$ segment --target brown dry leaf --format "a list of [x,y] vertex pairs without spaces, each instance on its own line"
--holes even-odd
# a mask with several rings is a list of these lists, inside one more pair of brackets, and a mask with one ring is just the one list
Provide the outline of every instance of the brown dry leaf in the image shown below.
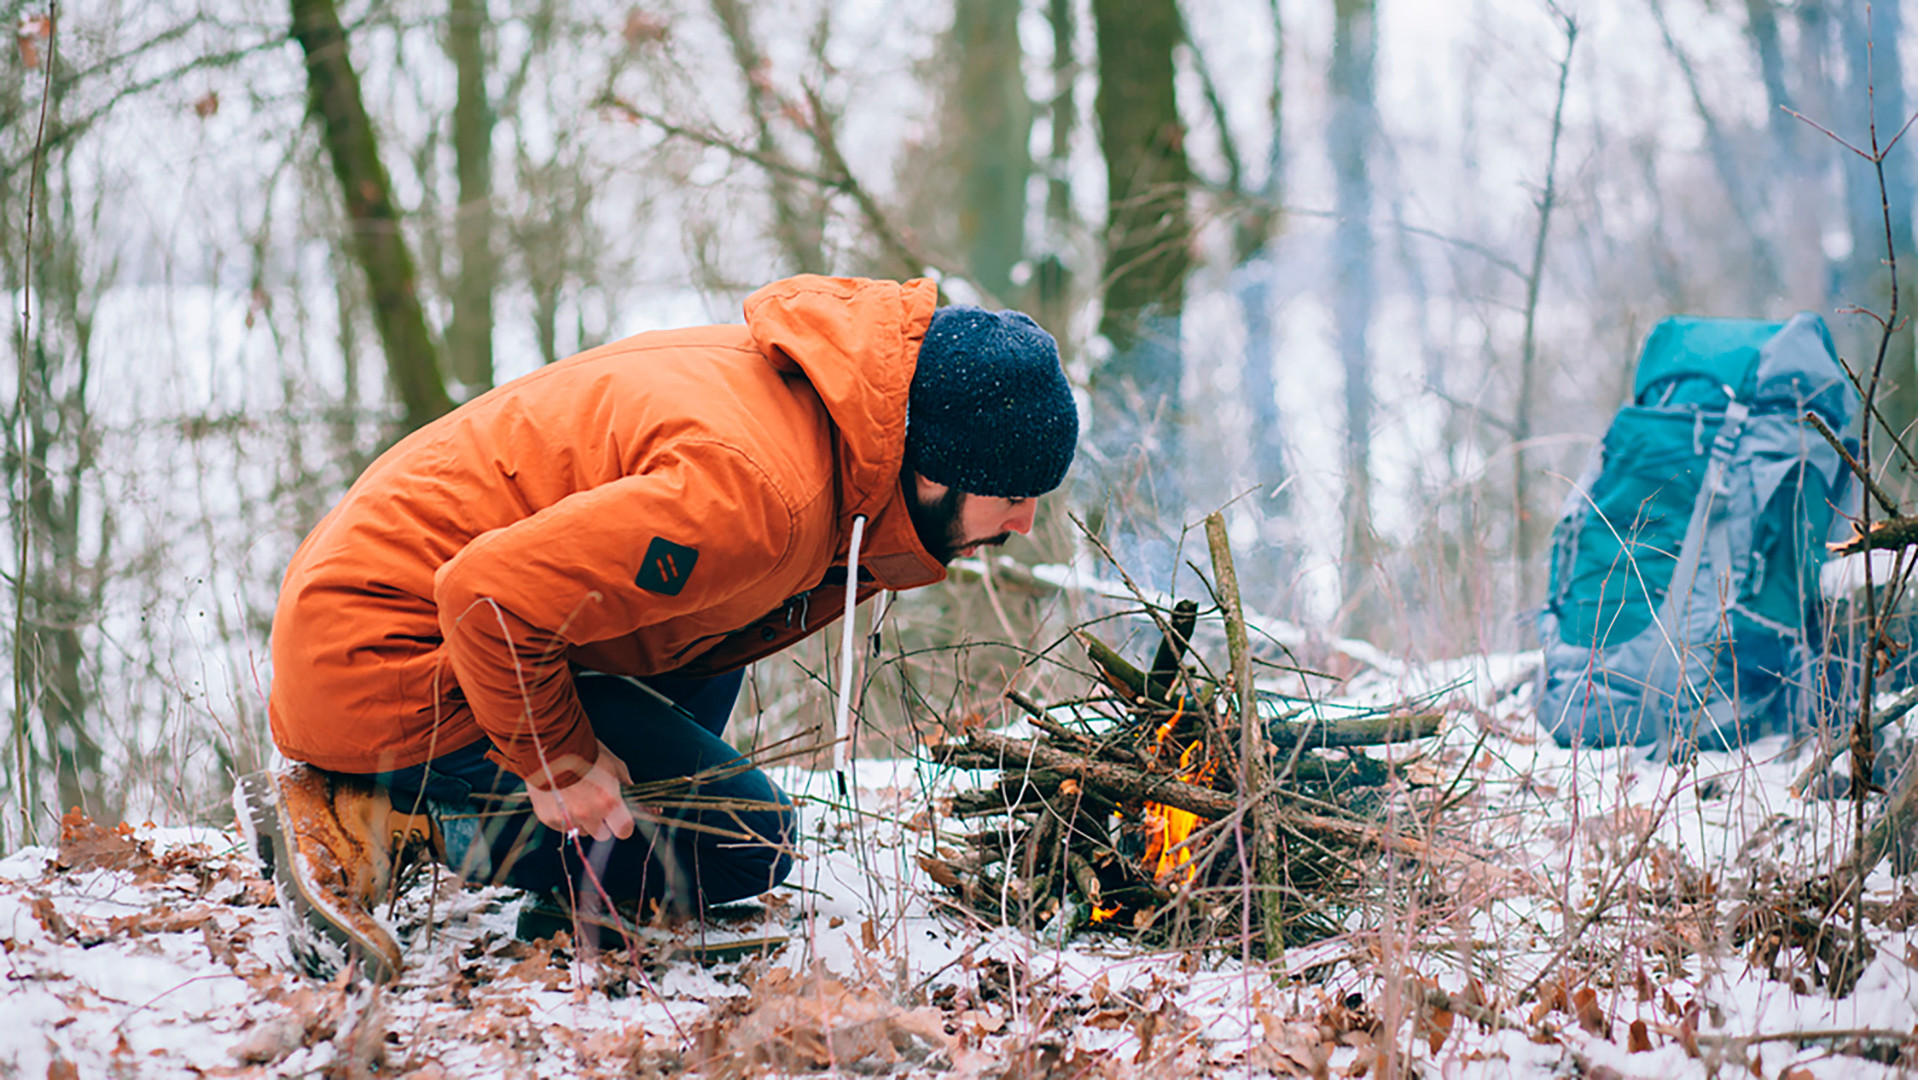
[[961,889],[963,883],[956,871],[948,862],[920,853],[916,858],[920,866],[937,884],[950,889]]
[[1284,1025],[1273,1016],[1268,1024],[1269,1013],[1261,1011],[1259,1017],[1265,1029],[1265,1040],[1251,1049],[1244,1060],[1247,1065],[1284,1077],[1310,1077],[1321,1080],[1329,1075],[1328,1066],[1331,1048],[1316,1038],[1309,1027]]
[[27,17],[21,20],[16,31],[16,42],[23,66],[29,70],[38,70],[42,64],[41,44],[51,38],[54,24],[50,15],[42,14]]
[[1801,1067],[1793,1067],[1781,1074],[1779,1080],[1815,1080],[1814,1074],[1809,1069]]
[[306,1022],[299,1016],[289,1012],[245,1028],[245,1036],[229,1050],[229,1054],[242,1064],[272,1065],[285,1058],[306,1042]]
[[565,984],[569,976],[565,970],[554,966],[553,947],[535,944],[527,955],[505,971],[501,977],[517,979],[555,991]]
[[1145,1014],[1136,1018],[1133,1025],[1135,1037],[1140,1045],[1132,1063],[1136,1065],[1144,1063],[1150,1056],[1151,1047],[1158,1029],[1158,1016],[1151,1014]]
[[1585,987],[1573,994],[1573,1000],[1579,1025],[1590,1034],[1610,1039],[1610,1026],[1603,1009],[1599,1006],[1597,992],[1590,987]]
[[1696,1059],[1701,1057],[1696,1036],[1699,1011],[1695,1003],[1682,1015],[1678,1028],[1679,1043],[1689,1058]]
[[50,897],[43,894],[34,896],[30,903],[30,910],[43,929],[59,943],[73,936],[74,932],[55,906]]
[[192,108],[195,116],[201,119],[207,119],[217,114],[220,106],[220,100],[217,91],[210,90],[192,103]]
[[1431,1009],[1420,1016],[1420,1026],[1426,1037],[1431,1052],[1436,1055],[1442,1048],[1454,1025],[1455,1017],[1451,1011],[1442,1009]]
[[670,35],[670,24],[664,17],[644,11],[636,7],[628,11],[622,29],[622,36],[629,48],[636,48],[647,43],[664,41]]
[[1567,1011],[1567,998],[1563,983],[1555,982],[1542,988],[1539,1000],[1530,1014],[1529,1021],[1530,1025],[1537,1025],[1554,1011]]
[[689,1066],[716,1076],[838,1068],[853,1071],[884,1070],[903,1060],[917,1062],[942,1049],[949,1049],[955,1041],[944,1033],[944,1018],[933,1009],[903,1010],[872,989],[853,989],[823,972],[803,981],[791,978],[783,969],[775,969],[755,985],[750,1000],[715,1008],[694,1028]]
[[113,935],[139,936],[151,933],[177,933],[201,928],[211,923],[215,916],[215,910],[207,904],[184,910],[174,910],[163,905],[138,914],[109,918],[107,931]]
[[112,830],[94,823],[76,806],[62,817],[57,862],[63,870],[112,870],[132,872],[143,880],[163,878],[164,874],[155,863],[149,844],[133,837],[131,828],[123,823]]
[[80,1080],[79,1070],[76,1064],[62,1055],[55,1048],[47,1068],[47,1080]]
[[1652,1051],[1653,1047],[1649,1034],[1649,1027],[1643,1019],[1635,1019],[1630,1023],[1628,1037],[1628,1052],[1633,1053]]

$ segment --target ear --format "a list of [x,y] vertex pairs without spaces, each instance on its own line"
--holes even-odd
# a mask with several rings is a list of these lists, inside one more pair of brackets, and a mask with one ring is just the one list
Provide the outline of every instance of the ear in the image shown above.
[[944,498],[949,490],[948,486],[929,480],[915,470],[910,470],[914,483],[914,492],[919,502],[923,504],[930,504],[935,503]]

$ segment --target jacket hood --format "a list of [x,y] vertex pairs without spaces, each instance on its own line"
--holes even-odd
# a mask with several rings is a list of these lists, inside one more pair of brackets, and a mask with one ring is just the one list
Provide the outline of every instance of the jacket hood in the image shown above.
[[873,516],[895,498],[903,460],[907,403],[919,349],[937,302],[937,285],[926,278],[900,282],[804,275],[771,283],[749,296],[744,306],[747,327],[757,347],[779,370],[803,373],[821,397],[838,431],[843,510],[848,520],[854,515]]

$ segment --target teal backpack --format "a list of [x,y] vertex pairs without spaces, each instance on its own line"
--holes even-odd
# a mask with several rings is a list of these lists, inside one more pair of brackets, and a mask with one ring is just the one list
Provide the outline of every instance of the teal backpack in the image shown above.
[[1634,382],[1633,402],[1621,410],[1566,504],[1552,538],[1550,596],[1538,622],[1544,651],[1538,695],[1539,719],[1561,746],[1655,745],[1665,754],[1731,747],[1749,738],[1802,725],[1812,704],[1812,659],[1817,650],[1818,578],[1827,540],[1853,487],[1841,458],[1802,415],[1815,410],[1836,433],[1849,433],[1860,402],[1820,317],[1803,312],[1786,322],[1680,317],[1661,321],[1646,341]]

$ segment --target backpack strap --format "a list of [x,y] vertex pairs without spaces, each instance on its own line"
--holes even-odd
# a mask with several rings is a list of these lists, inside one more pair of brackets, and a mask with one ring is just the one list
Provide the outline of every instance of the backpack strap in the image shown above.
[[1661,754],[1671,750],[1670,714],[1681,692],[1701,706],[1706,696],[1688,684],[1687,624],[1702,558],[1709,546],[1714,567],[1729,567],[1729,539],[1723,527],[1713,527],[1714,511],[1731,495],[1730,464],[1751,409],[1734,398],[1727,406],[1708,461],[1668,590],[1646,633],[1656,636],[1653,656],[1645,675],[1644,709],[1656,713]]

